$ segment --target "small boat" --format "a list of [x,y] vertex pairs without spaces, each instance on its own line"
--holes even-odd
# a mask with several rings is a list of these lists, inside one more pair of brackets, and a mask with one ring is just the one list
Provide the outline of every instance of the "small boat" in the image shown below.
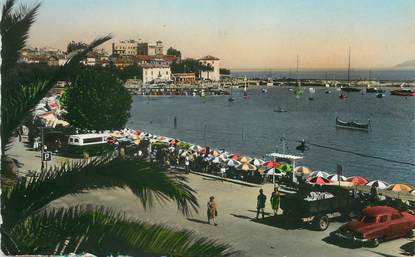
[[378,98],[382,98],[386,95],[383,93],[377,93],[376,96]]
[[326,94],[331,94],[333,92],[330,90],[325,91]]
[[361,123],[353,121],[348,122],[340,120],[337,116],[336,118],[336,127],[350,129],[365,131],[367,131],[368,133],[370,126],[370,120],[366,123]]
[[291,92],[293,92],[295,90],[292,88],[287,89]]
[[314,100],[314,97],[309,97],[308,100]]
[[341,87],[341,91],[348,92],[360,92],[361,90],[360,88],[352,87],[349,85],[350,86]]
[[346,99],[349,97],[345,94],[341,93],[339,96],[340,99]]
[[264,88],[260,91],[262,91],[262,93],[268,93],[268,90]]
[[287,112],[287,110],[286,110],[281,107],[277,108],[279,109],[274,109],[274,112],[281,112],[279,113],[283,112]]
[[379,89],[375,87],[375,88],[368,87],[366,90],[367,93],[384,93],[385,91],[386,90]]
[[402,96],[415,96],[415,91],[408,89],[400,89],[396,90],[392,90],[391,92],[391,95]]

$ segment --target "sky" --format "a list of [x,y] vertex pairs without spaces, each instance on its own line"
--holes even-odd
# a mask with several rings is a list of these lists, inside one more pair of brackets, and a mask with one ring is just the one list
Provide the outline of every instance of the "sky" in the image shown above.
[[[248,0],[109,0],[43,0],[37,20],[30,32],[29,45],[34,46],[47,46],[65,49],[70,40],[89,42],[98,36],[110,33],[115,37],[103,47],[111,50],[111,43],[125,39],[141,39],[146,42],[164,41],[165,49],[171,46],[181,51],[184,57],[200,58],[206,55],[212,55],[221,59],[221,66],[233,69],[270,69],[295,68],[298,54],[300,68],[347,68],[349,45],[351,49],[351,67],[356,68],[387,68],[415,58],[415,1],[411,0]],[[30,0],[21,0],[22,3],[29,4],[37,2]]]

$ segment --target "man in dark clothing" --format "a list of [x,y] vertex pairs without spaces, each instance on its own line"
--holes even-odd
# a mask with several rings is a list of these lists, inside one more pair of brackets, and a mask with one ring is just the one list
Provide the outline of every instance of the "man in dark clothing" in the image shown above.
[[257,198],[257,212],[256,219],[258,219],[260,211],[262,211],[262,218],[264,218],[264,210],[266,201],[266,197],[263,193],[263,189],[260,189],[259,192],[260,193]]

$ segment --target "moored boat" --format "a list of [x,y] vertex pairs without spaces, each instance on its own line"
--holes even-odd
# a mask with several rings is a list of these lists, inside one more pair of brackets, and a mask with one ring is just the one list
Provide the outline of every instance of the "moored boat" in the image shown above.
[[349,122],[340,120],[337,116],[336,119],[336,127],[350,129],[366,131],[369,131],[370,125],[370,119],[367,123],[363,123],[352,121]]
[[391,92],[391,95],[402,96],[415,96],[415,91],[408,89],[400,89],[396,90],[392,90]]

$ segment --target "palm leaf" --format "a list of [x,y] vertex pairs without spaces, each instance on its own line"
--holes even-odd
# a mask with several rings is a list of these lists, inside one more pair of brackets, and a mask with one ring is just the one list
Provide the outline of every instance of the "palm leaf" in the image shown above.
[[9,228],[45,206],[52,201],[68,194],[82,193],[86,190],[102,188],[129,188],[138,198],[145,208],[151,208],[155,201],[160,202],[164,202],[172,200],[176,202],[179,209],[184,215],[191,215],[192,211],[197,212],[198,203],[194,193],[196,192],[186,184],[186,178],[181,175],[173,175],[166,173],[165,169],[148,162],[136,160],[122,160],[107,156],[93,159],[90,161],[81,161],[59,167],[55,167],[46,172],[42,173],[39,177],[26,181],[22,179],[18,181],[16,186],[11,189],[6,189],[2,195],[2,213],[4,220],[4,226]]
[[88,210],[79,206],[68,209],[52,210],[30,217],[24,222],[15,227],[4,239],[3,249],[10,254],[60,254],[93,252],[93,254],[101,256],[115,255],[146,256],[158,256],[162,255],[175,256],[186,256],[209,257],[229,256],[235,254],[231,249],[230,245],[217,242],[217,241],[198,236],[192,231],[175,229],[162,225],[148,224],[135,219],[125,217],[122,213],[118,213],[111,210],[102,208],[94,210]]

